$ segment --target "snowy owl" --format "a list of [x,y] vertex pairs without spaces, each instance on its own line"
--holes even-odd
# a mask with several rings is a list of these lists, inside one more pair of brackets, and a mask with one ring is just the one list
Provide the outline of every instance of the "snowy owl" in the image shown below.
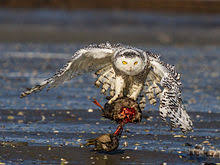
[[161,61],[159,56],[150,52],[139,49],[134,47],[117,44],[111,45],[109,42],[97,45],[94,44],[79,50],[73,55],[71,60],[62,68],[50,78],[47,79],[40,84],[22,93],[20,97],[24,97],[30,94],[41,90],[48,85],[48,90],[59,85],[65,81],[70,80],[75,77],[87,72],[95,72],[97,79],[94,84],[98,87],[102,86],[101,93],[108,95],[111,98],[108,103],[110,104],[120,97],[128,97],[139,102],[139,104],[142,109],[145,107],[146,101],[145,95],[148,99],[150,104],[156,104],[157,102],[156,96],[159,100],[159,110],[161,118],[165,121],[167,116],[172,127],[180,127],[184,131],[188,131],[192,129],[192,123],[182,103],[181,94],[181,89],[180,74],[178,74],[173,66]]

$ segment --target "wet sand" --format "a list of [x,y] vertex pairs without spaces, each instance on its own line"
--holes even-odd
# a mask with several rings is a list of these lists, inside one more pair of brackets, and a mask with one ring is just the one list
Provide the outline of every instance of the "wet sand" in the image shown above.
[[[90,150],[92,149],[88,149],[73,147],[67,147],[69,146],[62,147],[58,147],[36,146],[21,146],[19,147],[2,147],[0,153],[2,159],[12,160],[13,162],[22,163],[41,163],[45,162],[48,164],[52,163],[53,164],[61,163],[80,164],[96,164],[100,165],[111,164],[122,164],[145,163],[162,164],[163,162],[172,163],[174,162],[183,164],[187,163],[177,155],[173,154],[169,154],[162,152],[145,151],[123,150],[118,150],[114,152],[110,153],[100,153]],[[7,161],[8,163],[11,161]]]
[[[102,134],[114,131],[117,125],[101,117],[99,111],[88,112],[87,110],[0,110],[1,122],[1,131],[0,158],[2,162],[12,162],[35,163],[33,162],[58,163],[64,161],[75,164],[101,164],[118,164],[147,163],[160,164],[164,162],[186,164],[190,163],[194,164],[205,162],[218,162],[219,158],[212,158],[202,155],[198,156],[190,154],[189,150],[193,148],[197,144],[201,144],[208,149],[215,149],[219,147],[220,142],[219,135],[220,113],[197,113],[199,112],[189,113],[194,120],[194,133],[190,133],[186,135],[181,134],[178,130],[169,132],[169,128],[159,119],[157,111],[144,111],[142,123],[138,124],[131,124],[127,125],[121,139],[119,148],[114,152],[109,153],[93,151],[91,146],[86,148],[82,145],[85,144],[87,139],[96,137]],[[126,147],[125,143],[129,144]]]

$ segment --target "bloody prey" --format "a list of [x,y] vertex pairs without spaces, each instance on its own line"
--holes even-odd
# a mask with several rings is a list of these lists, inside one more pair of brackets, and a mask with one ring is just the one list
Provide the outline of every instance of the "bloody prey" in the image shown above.
[[[103,151],[112,151],[118,148],[118,142],[123,131],[123,126],[128,123],[136,123],[141,121],[142,115],[140,108],[138,104],[138,103],[131,99],[126,97],[125,97],[117,99],[117,100],[111,104],[106,103],[104,107],[103,107],[99,104],[97,100],[93,99],[93,103],[100,107],[102,111],[102,116],[109,119],[114,121],[119,124],[116,130],[113,134],[104,134],[98,137],[98,138],[87,140],[88,143],[85,145],[93,145],[95,146],[94,150]],[[104,139],[109,139],[107,140],[102,140]]]

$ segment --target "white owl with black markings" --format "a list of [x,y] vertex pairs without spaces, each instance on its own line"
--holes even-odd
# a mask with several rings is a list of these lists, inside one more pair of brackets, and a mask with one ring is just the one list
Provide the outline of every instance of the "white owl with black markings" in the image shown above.
[[48,85],[48,89],[55,87],[64,82],[82,74],[88,72],[95,72],[98,78],[94,84],[98,87],[102,87],[101,93],[111,96],[111,98],[108,103],[110,104],[118,98],[125,96],[138,101],[141,108],[144,109],[146,102],[146,96],[151,104],[156,104],[158,98],[160,101],[159,109],[161,118],[164,120],[168,117],[172,127],[180,127],[184,133],[192,129],[192,122],[183,105],[181,97],[181,88],[180,75],[176,72],[174,67],[161,61],[158,55],[132,47],[119,44],[111,45],[112,44],[108,43],[97,45],[91,45],[79,50],[75,53],[70,61],[53,76],[47,79],[40,84],[22,93],[21,96],[22,97],[41,90]]

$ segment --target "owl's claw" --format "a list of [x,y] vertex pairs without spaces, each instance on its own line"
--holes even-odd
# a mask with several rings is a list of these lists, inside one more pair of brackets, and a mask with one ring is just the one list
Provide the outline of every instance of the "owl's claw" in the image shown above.
[[111,104],[120,96],[116,95],[115,96],[111,98],[108,102],[108,104]]
[[136,97],[132,95],[127,95],[127,97],[135,101],[137,100],[137,97]]

